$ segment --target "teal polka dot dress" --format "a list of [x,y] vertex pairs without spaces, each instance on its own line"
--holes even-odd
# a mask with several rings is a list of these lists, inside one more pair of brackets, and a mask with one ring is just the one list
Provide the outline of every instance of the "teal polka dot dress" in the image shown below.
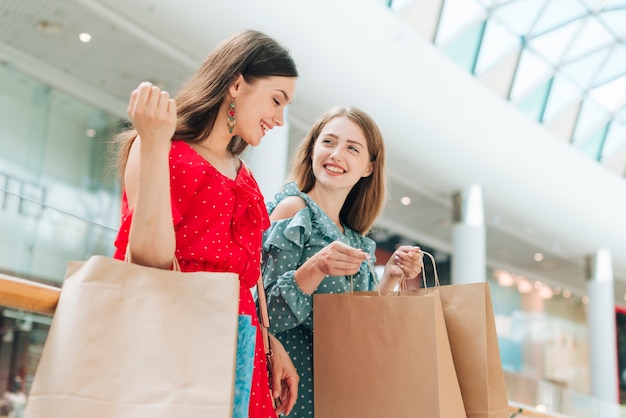
[[[270,215],[279,202],[289,196],[300,196],[306,203],[306,207],[300,210],[291,218],[273,222],[264,235],[262,270],[270,320],[270,330],[281,342],[289,354],[300,376],[300,384],[297,403],[289,417],[314,417],[313,370],[313,296],[303,293],[294,280],[294,273],[297,268],[321,249],[333,241],[338,240],[370,254],[372,266],[375,261],[375,242],[345,226],[343,233],[312,199],[298,189],[295,183],[287,183],[282,192],[275,195],[275,201],[267,204]],[[328,276],[320,284],[315,293],[337,293],[350,291],[350,276]],[[370,272],[369,265],[365,261],[353,279],[354,291],[375,289],[376,280]]]

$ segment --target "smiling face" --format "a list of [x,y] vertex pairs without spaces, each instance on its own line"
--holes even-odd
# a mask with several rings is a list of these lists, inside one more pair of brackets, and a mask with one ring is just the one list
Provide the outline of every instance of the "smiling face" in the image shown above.
[[340,116],[332,119],[323,127],[314,145],[312,159],[313,172],[318,183],[328,188],[338,188],[350,190],[361,178],[369,176],[372,172],[372,164],[366,138],[361,128],[347,117]]
[[284,109],[291,102],[295,89],[296,78],[276,76],[261,78],[248,82],[240,75],[230,88],[230,94],[235,104],[235,117],[236,121],[232,135],[239,135],[245,142],[252,146],[258,146],[266,132],[276,126],[282,126],[284,122]]

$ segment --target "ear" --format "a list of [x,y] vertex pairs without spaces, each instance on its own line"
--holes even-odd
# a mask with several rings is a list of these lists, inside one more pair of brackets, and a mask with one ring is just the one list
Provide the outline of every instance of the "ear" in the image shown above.
[[244,80],[243,76],[244,75],[240,74],[239,75],[231,84],[229,88],[229,93],[232,98],[235,98],[241,91]]
[[374,162],[370,162],[365,170],[362,175],[362,177],[367,177],[371,175],[373,171],[373,168]]

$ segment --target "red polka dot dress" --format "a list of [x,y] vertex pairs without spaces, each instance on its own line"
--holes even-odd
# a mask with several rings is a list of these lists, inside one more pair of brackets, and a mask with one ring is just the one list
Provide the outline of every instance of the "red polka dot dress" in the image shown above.
[[[260,273],[261,242],[263,231],[269,227],[269,219],[259,187],[243,161],[235,181],[223,175],[185,142],[174,140],[170,152],[170,175],[173,218],[176,238],[176,256],[183,271],[238,272],[240,279],[240,314],[250,315],[257,330],[255,354],[255,365],[253,374],[249,412],[250,417],[261,418],[276,417],[269,394],[268,379],[262,337],[259,327],[255,303],[250,289],[255,286]],[[120,229],[115,242],[116,249],[115,258],[124,259],[132,216],[132,210],[128,205],[125,192],[122,199],[122,216]]]

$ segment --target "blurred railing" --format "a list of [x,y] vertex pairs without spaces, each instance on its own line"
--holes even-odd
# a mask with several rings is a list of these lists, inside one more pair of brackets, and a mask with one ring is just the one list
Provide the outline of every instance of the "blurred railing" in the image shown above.
[[2,274],[0,274],[0,306],[16,309],[22,311],[37,313],[53,316],[61,291],[60,287],[51,286]]

